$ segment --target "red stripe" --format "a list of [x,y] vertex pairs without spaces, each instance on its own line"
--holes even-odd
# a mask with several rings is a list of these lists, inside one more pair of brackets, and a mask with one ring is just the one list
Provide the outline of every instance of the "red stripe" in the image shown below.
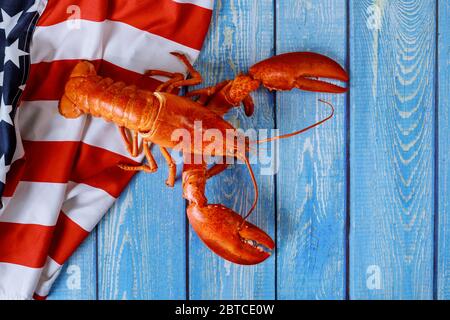
[[22,140],[25,153],[25,157],[13,163],[7,177],[7,182],[3,196],[10,197],[13,195],[17,185],[21,181],[42,182],[61,183],[65,183],[69,180],[70,174],[79,144],[79,142],[62,142],[30,141]]
[[136,172],[126,171],[121,169],[117,166],[119,163],[138,164],[137,163],[127,158],[112,152],[107,151],[101,148],[81,143],[77,162],[72,170],[72,174],[70,180],[77,182],[86,184],[104,190],[114,197],[117,198]]
[[22,159],[16,160],[11,166],[10,170],[7,174],[6,182],[5,188],[3,194],[4,197],[12,197],[16,188],[25,169],[25,160],[23,157]]
[[119,168],[117,164],[122,163],[133,164],[137,163],[123,156],[107,150],[80,142],[63,142],[23,141],[26,156],[25,165],[23,160],[16,161],[13,165],[8,175],[4,196],[11,197],[19,181],[42,182],[65,183],[70,180],[76,182],[87,184],[105,191],[117,198],[133,176],[135,172],[125,171]]
[[[192,4],[178,3],[171,0],[159,0],[155,1],[133,0],[97,1],[88,0],[79,0],[75,3],[79,9],[81,20],[99,21],[109,20],[122,22],[137,28],[182,44],[195,49],[200,50],[202,46],[204,38],[207,32],[212,14],[212,11]],[[47,6],[38,23],[39,26],[47,26],[56,24],[72,18],[75,18],[72,13],[67,13],[68,8],[74,4],[74,0],[49,0]]]
[[34,268],[40,268],[44,266],[47,256],[48,249],[52,238],[54,227],[45,226],[30,224],[23,224],[0,222],[0,262],[12,263]]
[[61,211],[54,232],[53,237],[49,251],[49,256],[60,265],[64,264],[77,248],[84,240],[89,234],[86,230],[83,229],[66,215]]
[[[65,85],[69,77],[71,72],[75,66],[80,60],[59,60],[61,61],[44,62],[31,65],[30,73],[25,91],[21,99],[25,101],[48,100],[58,100],[63,96]],[[103,60],[91,61],[95,66],[99,75],[111,78],[118,81],[123,81],[130,85],[134,84],[143,89],[151,90],[155,90],[157,86],[161,83],[157,80],[129,70],[122,68]]]
[[21,181],[43,182],[64,183],[68,181],[70,176],[70,172],[73,165],[79,144],[79,142],[68,142],[28,141],[24,140],[23,144],[25,152],[26,162],[25,168],[21,177]]
[[[82,142],[46,142],[24,141],[26,159],[15,162],[9,173],[5,196],[12,196],[15,187],[19,181],[65,183],[69,180],[90,185],[104,190],[117,198],[134,174],[117,168],[118,163],[135,163],[127,158],[104,149],[88,145]],[[180,4],[170,0],[148,1],[117,0],[113,2],[84,0],[80,0],[76,3],[79,7],[82,19],[97,21],[109,20],[122,22],[193,48],[200,49],[209,26],[212,11],[190,4]],[[59,264],[64,263],[88,235],[87,231],[83,229],[61,211],[55,227],[27,224],[0,222],[0,261],[36,268],[44,267],[48,255]],[[68,60],[32,65],[24,100],[59,100],[63,93],[65,83],[71,71],[78,60]],[[93,61],[100,74],[151,90],[155,89],[159,82],[101,60]],[[49,0],[45,11],[38,23],[42,27],[62,22],[68,19],[67,8],[73,4],[73,0]],[[38,300],[47,298],[36,294],[32,297]]]
[[33,295],[33,299],[35,300],[39,300],[43,301],[41,300],[46,300],[47,298],[47,296],[41,296],[35,293]]
[[63,265],[66,261],[89,234],[89,233],[78,225],[62,212],[60,212],[56,226],[44,226],[32,224],[23,224],[0,222],[0,262],[4,262],[17,264],[34,268],[40,268],[44,266],[48,255],[59,264]]

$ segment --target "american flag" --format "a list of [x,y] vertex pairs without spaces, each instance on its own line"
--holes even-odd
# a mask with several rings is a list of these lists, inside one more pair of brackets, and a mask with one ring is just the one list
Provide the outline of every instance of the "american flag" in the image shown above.
[[4,31],[0,36],[0,43],[2,47],[1,53],[0,74],[1,97],[0,110],[0,209],[2,206],[1,197],[5,188],[6,176],[13,161],[23,157],[23,150],[17,129],[14,125],[17,104],[24,87],[26,75],[29,71],[29,53],[30,39],[39,15],[38,3],[33,0],[25,1],[12,1],[2,0],[0,3],[2,21],[0,23],[0,30]]
[[93,61],[99,74],[152,90],[163,80],[142,76],[147,69],[158,69],[174,72],[186,72],[184,66],[168,52],[182,52],[193,62],[198,56],[211,19],[213,0],[0,0],[1,17],[0,28],[0,39],[4,54],[0,82],[2,93],[0,111],[0,197],[3,205],[0,211],[0,299],[25,299],[46,297],[65,262],[96,225],[130,180],[133,173],[123,171],[116,166],[121,162],[140,162],[143,157],[131,158],[124,146],[116,125],[86,115],[76,119],[66,119],[58,113],[58,101],[62,96],[65,82],[76,63],[81,60]]

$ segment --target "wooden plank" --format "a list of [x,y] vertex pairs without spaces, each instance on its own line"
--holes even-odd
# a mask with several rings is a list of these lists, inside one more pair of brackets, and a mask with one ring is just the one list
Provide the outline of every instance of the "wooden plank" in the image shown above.
[[[196,65],[205,78],[203,86],[215,84],[222,80],[234,78],[238,73],[247,71],[250,65],[273,54],[273,0],[253,1],[220,1],[216,2],[212,25],[200,58]],[[274,257],[257,266],[242,266],[234,265],[218,257],[203,245],[194,232],[190,228],[189,243],[189,298],[194,299],[273,299],[275,295],[275,261]],[[243,214],[249,209],[253,200],[253,190],[245,165],[237,164],[208,182],[207,195],[211,203],[222,203]],[[232,111],[228,118],[235,126],[245,129],[274,128],[274,106],[272,96],[268,91],[263,90],[253,94],[256,103],[255,114],[252,118],[246,118],[242,109]],[[261,195],[257,207],[250,220],[274,237],[274,191],[273,176],[264,176],[259,173],[260,166],[253,164]]]
[[450,200],[449,196],[450,192],[450,163],[448,157],[450,153],[450,147],[448,139],[450,132],[450,109],[449,111],[450,99],[449,95],[450,89],[450,35],[448,31],[450,30],[450,1],[439,0],[439,18],[438,16],[439,26],[438,50],[439,57],[438,64],[439,68],[438,75],[438,99],[439,103],[438,108],[438,126],[439,130],[438,135],[439,139],[438,144],[439,187],[438,218],[438,252],[437,295],[438,299],[450,299]]
[[181,195],[181,185],[179,180],[173,190],[164,185],[167,177],[167,167],[159,151],[155,149],[154,155],[160,169],[154,174],[139,173],[123,193],[115,205],[100,223],[98,230],[98,291],[99,299],[182,299],[186,298],[185,273],[185,225],[184,202]]
[[[307,126],[326,117],[330,111],[324,104],[317,101],[321,98],[332,103],[336,109],[336,116],[327,123],[304,134],[281,142],[280,147],[280,165],[277,176],[278,248],[278,298],[283,299],[345,299],[345,228],[346,206],[346,130],[345,121],[346,99],[344,95],[320,94],[296,90],[291,92],[277,92],[277,126],[282,133],[291,132]],[[325,54],[345,66],[346,52],[346,1],[323,0],[311,1],[284,0],[277,3],[277,33],[276,37],[277,53],[293,51],[311,51]]]
[[422,0],[410,1],[405,0],[387,1],[351,0],[350,7],[351,106],[351,132],[350,161],[351,165],[350,194],[351,199],[350,270],[350,299],[429,299],[433,297],[434,154],[435,62],[435,21],[436,1]]
[[58,278],[55,283],[51,292],[48,298],[50,300],[95,300],[97,296],[97,291],[96,282],[97,278],[96,253],[96,229],[91,234],[82,244],[64,266]]

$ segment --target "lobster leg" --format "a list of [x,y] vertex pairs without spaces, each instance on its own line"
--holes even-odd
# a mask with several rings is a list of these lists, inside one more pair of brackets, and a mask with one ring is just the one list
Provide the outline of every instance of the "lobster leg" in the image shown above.
[[165,92],[174,93],[175,89],[171,89],[171,86],[175,83],[177,83],[183,80],[184,80],[184,76],[181,74],[177,74],[176,76],[168,81],[167,81],[159,86],[155,91],[158,92]]
[[242,102],[244,106],[244,110],[247,117],[249,117],[253,115],[254,111],[254,103],[253,99],[250,94],[246,96]]
[[151,144],[145,143],[144,142],[143,147],[144,153],[147,160],[148,164],[139,165],[133,166],[135,165],[119,164],[118,165],[119,167],[124,170],[129,171],[143,171],[148,173],[152,173],[156,172],[158,168],[155,160],[152,154],[150,148]]
[[347,91],[347,88],[341,87],[318,78],[322,78],[337,80],[345,82],[349,81],[349,77],[347,73],[338,63],[324,55],[310,52],[292,52],[271,57],[252,66],[249,71],[249,76],[253,79],[261,82],[267,88],[274,90],[291,90],[295,88],[308,91],[335,93],[343,93]]
[[147,70],[144,75],[151,76],[161,76],[169,78],[169,80],[159,85],[155,90],[157,92],[161,92],[165,91],[167,87],[174,83],[178,82],[184,79],[184,75],[180,73],[173,73],[160,70]]
[[275,245],[272,239],[263,231],[254,225],[246,221],[236,212],[220,204],[208,204],[205,195],[205,189],[207,177],[207,168],[205,163],[201,164],[185,164],[183,170],[183,197],[189,201],[189,205],[187,209],[188,218],[192,227],[199,237],[210,249],[223,258],[237,264],[250,265],[257,264],[268,258]]
[[[203,105],[211,103],[210,98],[223,89],[232,81],[227,80],[220,83],[215,86],[204,88],[185,93],[187,97],[199,96],[197,102]],[[240,104],[240,101],[236,102],[230,102],[226,97],[222,97],[221,98],[219,94],[209,106],[213,111],[222,116],[228,112],[232,108]],[[242,102],[244,106],[245,114],[250,117],[254,111],[254,103],[252,98],[249,94],[243,98]]]
[[175,163],[170,154],[167,150],[166,148],[160,146],[160,150],[168,165],[169,171],[169,175],[167,180],[166,181],[166,185],[170,187],[174,187],[176,175],[176,167]]
[[133,156],[131,157],[137,157],[142,151],[142,150],[138,145],[138,133],[134,131],[131,132],[132,138],[130,142],[128,135],[128,130],[124,127],[118,127],[121,135],[126,147],[128,152]]
[[150,69],[146,71],[145,71],[144,75],[149,76],[161,76],[166,77],[170,79],[182,77],[184,78],[184,76],[180,73],[174,73],[161,70],[154,69]]
[[[223,82],[223,86],[217,87],[215,92],[208,101],[207,106],[212,111],[221,116],[225,115],[232,108],[239,106],[243,103],[245,108],[246,115],[249,116],[253,113],[254,106],[252,98],[250,96],[250,92],[254,91],[260,86],[260,82],[252,79],[248,76],[242,75],[238,75],[234,80],[230,80]],[[194,95],[199,92],[193,92],[192,94]]]
[[178,58],[187,68],[189,73],[190,73],[191,77],[190,79],[183,79],[179,81],[173,83],[168,86],[167,91],[168,92],[172,92],[173,90],[182,86],[192,86],[200,84],[203,80],[201,75],[192,65],[186,57],[185,55],[175,52],[171,52],[171,54]]
[[227,169],[229,165],[228,163],[227,165],[227,157],[223,157],[222,159],[222,163],[215,163],[212,167],[208,168],[206,174],[206,178],[209,179],[221,173]]
[[178,58],[186,67],[192,78],[190,79],[184,79],[183,74],[179,73],[173,73],[161,70],[147,70],[144,75],[151,76],[163,76],[169,78],[169,80],[165,82],[155,89],[156,92],[167,92],[172,93],[176,89],[182,86],[190,86],[200,84],[202,81],[202,77],[200,73],[194,68],[185,55],[175,52],[171,52],[171,54]]
[[212,96],[216,92],[215,88],[217,87],[208,87],[210,88],[205,88],[197,90],[190,92],[188,92],[184,95],[187,97],[192,97],[197,96],[199,97],[197,101],[196,102],[202,105],[205,105],[207,102],[210,96]]
[[206,175],[207,179],[208,179],[217,175],[221,173],[227,169],[228,168],[228,164],[224,162],[225,163],[217,163],[207,170]]
[[204,106],[208,101],[208,99],[219,91],[227,84],[228,84],[229,80],[226,80],[214,86],[209,87],[196,90],[188,92],[184,95],[187,97],[192,97],[199,96],[199,99],[196,101]]
[[[185,96],[194,96],[199,95],[202,102],[207,102],[208,107],[217,114],[222,116],[228,112],[231,108],[236,107],[243,103],[246,116],[252,116],[254,109],[254,104],[250,94],[253,91],[257,90],[261,84],[267,88],[273,90],[291,90],[295,88],[303,90],[318,92],[339,93],[344,93],[349,89],[318,79],[322,78],[342,81],[345,82],[349,81],[349,77],[346,71],[335,61],[325,56],[319,54],[308,52],[293,52],[275,56],[260,62],[251,67],[248,74],[241,74],[232,80],[226,81],[224,86],[220,87],[215,87],[198,90],[189,93]],[[212,94],[209,98],[205,100],[202,96]]]

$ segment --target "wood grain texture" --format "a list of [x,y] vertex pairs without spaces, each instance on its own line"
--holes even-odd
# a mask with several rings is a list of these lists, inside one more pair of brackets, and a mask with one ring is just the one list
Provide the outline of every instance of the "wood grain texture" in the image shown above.
[[[345,116],[346,102],[345,95],[320,94],[296,90],[291,92],[277,92],[277,126],[282,133],[291,132],[316,122],[326,117],[330,111],[326,106],[317,100],[321,98],[332,103],[336,109],[336,116],[327,123],[300,136],[284,140],[280,144],[280,164],[277,177],[278,238],[278,298],[283,299],[345,299],[345,228],[346,206],[346,138]],[[277,2],[277,31],[276,35],[277,53],[293,51],[312,51],[324,54],[345,65],[346,53],[346,5],[344,1],[327,0],[313,1],[284,0]]]
[[449,143],[450,129],[450,67],[450,1],[438,0],[439,14],[438,20],[439,22],[439,36],[437,41],[438,47],[438,64],[439,68],[438,75],[438,126],[439,130],[438,135],[439,139],[438,144],[438,176],[439,174],[438,183],[439,190],[438,199],[438,229],[434,232],[438,232],[437,284],[437,299],[450,299],[450,196],[450,147]]
[[435,15],[435,1],[423,0],[404,0],[388,1],[350,0],[351,111],[350,162],[351,166],[350,195],[351,199],[350,270],[350,299],[429,299],[433,296],[434,145]]
[[96,234],[96,230],[94,230],[63,267],[51,291],[48,300],[95,300],[97,297],[97,257]]
[[[348,284],[350,299],[432,299],[434,290],[438,299],[450,299],[450,171],[448,138],[450,134],[450,2],[446,0],[275,0],[250,1],[240,0],[216,0],[213,22],[196,66],[205,78],[204,87],[234,76],[259,60],[287,51],[313,51],[325,54],[345,65],[348,61],[351,73],[350,110],[346,110],[346,96],[308,93],[300,91],[273,93],[263,89],[254,94],[256,105],[254,117],[246,118],[242,110],[233,110],[227,118],[237,127],[258,129],[278,127],[281,134],[293,131],[319,120],[328,114],[327,108],[318,102],[319,97],[329,101],[336,107],[336,116],[325,124],[303,135],[279,142],[277,176],[260,174],[261,166],[254,165],[261,195],[257,209],[249,219],[277,239],[277,253],[262,264],[251,268],[233,265],[218,257],[205,247],[190,227],[186,235],[185,203],[181,195],[180,183],[172,190],[166,187],[167,168],[158,150],[154,152],[160,168],[156,175],[139,174],[101,222],[97,232],[91,235],[64,267],[49,299],[290,299],[345,299]],[[207,193],[211,203],[222,203],[244,214],[253,201],[253,191],[245,165],[238,164],[208,182]],[[436,12],[440,36],[436,38]],[[346,217],[351,221],[346,235]],[[438,70],[435,74],[437,48]],[[347,53],[347,36],[350,49]]]
[[167,166],[159,151],[155,148],[154,156],[160,168],[155,174],[139,173],[123,193],[115,205],[100,223],[98,230],[98,299],[182,299],[186,298],[185,235],[185,208],[181,193],[181,184],[178,180],[174,189],[169,188],[164,184],[167,177]]
[[[247,71],[250,65],[273,54],[273,0],[252,1],[228,0],[217,0],[215,6],[212,24],[201,55],[196,65],[205,78],[204,86],[215,84],[222,80],[234,78],[238,73]],[[194,299],[273,299],[275,295],[275,260],[273,256],[259,266],[242,266],[234,265],[218,257],[203,245],[195,233],[190,228],[189,239],[189,298]],[[211,203],[222,203],[240,213],[245,214],[252,204],[254,194],[247,170],[243,164],[237,164],[209,181],[207,185],[207,195]],[[263,90],[253,94],[256,103],[255,116],[246,119],[242,109],[232,111],[227,118],[236,127],[247,129],[274,128],[274,108],[272,96],[268,91]],[[260,175],[260,166],[253,165],[261,195],[256,209],[250,219],[254,223],[274,237],[274,189],[273,176]]]

